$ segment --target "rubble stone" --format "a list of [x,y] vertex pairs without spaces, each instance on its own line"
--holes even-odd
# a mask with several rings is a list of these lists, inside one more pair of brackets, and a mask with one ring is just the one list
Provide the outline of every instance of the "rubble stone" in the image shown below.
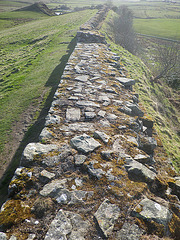
[[120,209],[117,205],[113,204],[110,203],[108,199],[105,199],[98,209],[94,215],[100,228],[104,234],[106,238],[110,236],[112,232],[117,219],[119,218],[120,214]]
[[70,144],[76,149],[80,152],[85,153],[85,154],[93,151],[97,148],[101,146],[101,144],[93,138],[87,135],[88,134],[82,134],[84,135],[77,136],[71,139]]

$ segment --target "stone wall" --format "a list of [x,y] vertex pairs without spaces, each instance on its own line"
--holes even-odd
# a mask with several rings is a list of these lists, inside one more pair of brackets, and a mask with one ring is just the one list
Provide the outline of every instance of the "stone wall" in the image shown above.
[[[138,95],[133,90],[134,80],[127,77],[127,71],[121,66],[120,57],[111,51],[105,43],[104,39],[97,31],[93,34],[92,29],[88,32],[86,28],[83,32],[65,68],[47,116],[44,128],[39,137],[39,142],[28,144],[24,150],[20,165],[17,169],[9,186],[9,198],[2,207],[0,215],[1,232],[0,239],[20,240],[25,239],[53,240],[66,239],[70,240],[97,239],[139,239],[151,234],[149,239],[153,239],[153,233],[161,237],[168,235],[174,239],[178,239],[179,208],[180,180],[169,165],[159,139],[153,127],[153,120],[147,116],[139,101]],[[82,41],[84,33],[88,39]],[[160,153],[162,159],[157,158]]]

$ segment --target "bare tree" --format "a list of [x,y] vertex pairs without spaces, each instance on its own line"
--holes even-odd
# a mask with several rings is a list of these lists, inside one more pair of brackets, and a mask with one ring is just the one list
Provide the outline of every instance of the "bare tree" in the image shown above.
[[119,16],[114,17],[114,18],[109,24],[113,32],[115,43],[120,45],[132,53],[134,53],[135,49],[135,34],[133,28],[133,14],[131,10],[126,6],[120,6],[116,11],[118,15]]
[[169,74],[173,74],[179,69],[177,65],[179,64],[179,48],[179,44],[174,42],[165,42],[167,43],[159,44],[157,45],[156,49],[157,53],[155,59],[156,63],[156,69],[153,71],[155,75],[152,80],[155,82],[160,79],[163,78],[169,78]]

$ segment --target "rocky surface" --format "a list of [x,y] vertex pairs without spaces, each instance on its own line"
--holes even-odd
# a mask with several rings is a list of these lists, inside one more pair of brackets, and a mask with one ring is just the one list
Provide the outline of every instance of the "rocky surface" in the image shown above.
[[28,144],[24,150],[19,168],[16,171],[9,186],[9,197],[2,207],[0,214],[0,239],[15,239],[19,240],[32,239],[41,240],[58,239],[114,239],[140,239],[142,235],[154,234],[162,237],[167,235],[171,238],[178,239],[179,233],[179,178],[169,164],[167,156],[163,149],[161,142],[153,127],[154,121],[146,115],[146,111],[142,107],[138,96],[133,90],[134,80],[129,78],[128,72],[120,64],[121,58],[111,51],[105,43],[105,38],[94,29],[97,20],[105,16],[106,12],[104,8],[96,17],[81,28],[81,33],[78,33],[78,42],[65,68],[46,119],[45,126],[40,135],[40,142]]

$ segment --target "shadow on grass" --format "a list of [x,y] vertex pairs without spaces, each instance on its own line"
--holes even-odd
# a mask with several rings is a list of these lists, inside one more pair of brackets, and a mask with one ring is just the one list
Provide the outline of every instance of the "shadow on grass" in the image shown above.
[[44,127],[45,122],[45,118],[47,115],[53,99],[55,92],[60,81],[60,79],[62,75],[66,64],[75,47],[76,43],[76,37],[69,43],[68,48],[68,53],[61,58],[60,60],[60,64],[56,66],[45,85],[45,86],[50,87],[51,87],[51,90],[41,111],[38,118],[34,124],[29,128],[14,155],[6,171],[0,180],[0,206],[1,206],[8,196],[8,186],[14,174],[14,172],[19,165],[22,153],[27,144],[31,142],[38,142],[38,139],[41,132]]

